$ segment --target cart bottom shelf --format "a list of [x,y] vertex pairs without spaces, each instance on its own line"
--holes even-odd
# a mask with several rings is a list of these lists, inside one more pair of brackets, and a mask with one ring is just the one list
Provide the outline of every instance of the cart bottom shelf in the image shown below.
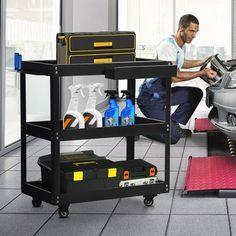
[[92,191],[81,191],[70,193],[65,193],[57,195],[52,192],[47,190],[42,187],[42,181],[36,181],[26,182],[22,187],[22,193],[23,193],[32,197],[54,205],[61,205],[73,203],[93,201],[119,198],[137,196],[148,196],[150,195],[155,196],[158,194],[165,193],[169,191],[168,185],[164,181],[158,180],[158,182],[154,184],[145,185],[139,186],[126,187],[118,188],[111,188],[100,190]]

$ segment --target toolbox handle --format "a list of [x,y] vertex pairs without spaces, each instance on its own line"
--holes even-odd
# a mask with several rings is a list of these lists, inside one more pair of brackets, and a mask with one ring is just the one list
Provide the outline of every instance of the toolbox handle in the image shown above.
[[93,44],[95,48],[98,47],[112,47],[112,42],[94,42]]
[[112,58],[95,58],[94,61],[94,63],[112,63]]

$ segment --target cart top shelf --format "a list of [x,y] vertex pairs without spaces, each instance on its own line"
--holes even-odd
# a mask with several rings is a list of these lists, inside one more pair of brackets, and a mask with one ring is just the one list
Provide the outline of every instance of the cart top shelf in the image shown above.
[[[28,74],[40,75],[53,76],[65,76],[88,75],[94,75],[105,74],[107,78],[112,79],[129,79],[157,77],[168,77],[175,76],[177,71],[177,67],[169,62],[164,61],[148,60],[138,60],[136,61],[123,62],[103,63],[96,64],[92,63],[66,64],[57,64],[55,60],[35,61],[23,61],[21,73]],[[131,71],[135,71],[138,73],[130,73],[129,76],[116,76],[117,72],[121,72],[123,75],[127,70]]]

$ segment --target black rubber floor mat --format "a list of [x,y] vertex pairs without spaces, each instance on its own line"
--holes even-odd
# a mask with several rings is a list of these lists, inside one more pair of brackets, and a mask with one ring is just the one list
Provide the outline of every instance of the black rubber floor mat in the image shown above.
[[218,155],[227,156],[231,155],[226,135],[222,133],[217,131],[212,131],[214,132],[207,132],[207,138],[208,152],[208,156],[213,156]]

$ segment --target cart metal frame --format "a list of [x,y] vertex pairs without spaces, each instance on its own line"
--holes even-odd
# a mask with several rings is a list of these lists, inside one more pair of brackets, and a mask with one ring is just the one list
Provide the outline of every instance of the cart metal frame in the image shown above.
[[[123,62],[99,64],[86,63],[76,64],[56,64],[56,61],[23,61],[20,76],[21,108],[21,187],[22,193],[32,196],[33,200],[44,201],[51,204],[61,206],[72,203],[135,196],[141,195],[146,196],[155,196],[161,193],[165,193],[169,191],[170,153],[170,108],[171,76],[175,76],[177,71],[176,66],[166,62],[143,60],[131,62]],[[134,159],[135,144],[134,140],[134,136],[144,134],[150,134],[156,132],[165,132],[165,171],[164,180],[158,180],[158,183],[150,185],[136,186],[121,188],[116,188],[92,191],[84,190],[77,193],[60,193],[60,167],[59,163],[60,153],[60,142],[70,140],[113,137],[126,136],[127,140],[126,160]],[[67,130],[63,130],[60,112],[60,82],[64,76],[95,75],[105,74],[106,78],[116,80],[123,79],[127,79],[128,90],[133,90],[132,99],[135,100],[135,79],[155,77],[165,77],[167,94],[166,103],[166,120],[163,121],[139,117],[136,117],[136,124],[132,126],[104,127],[91,129]],[[51,191],[44,189],[41,181],[27,181],[27,164],[26,166],[27,149],[26,136],[29,135],[43,139],[49,140],[51,143],[52,181],[52,187]],[[26,122],[26,75],[28,74],[49,76],[50,82],[50,115],[51,119],[48,121],[30,122]]]

